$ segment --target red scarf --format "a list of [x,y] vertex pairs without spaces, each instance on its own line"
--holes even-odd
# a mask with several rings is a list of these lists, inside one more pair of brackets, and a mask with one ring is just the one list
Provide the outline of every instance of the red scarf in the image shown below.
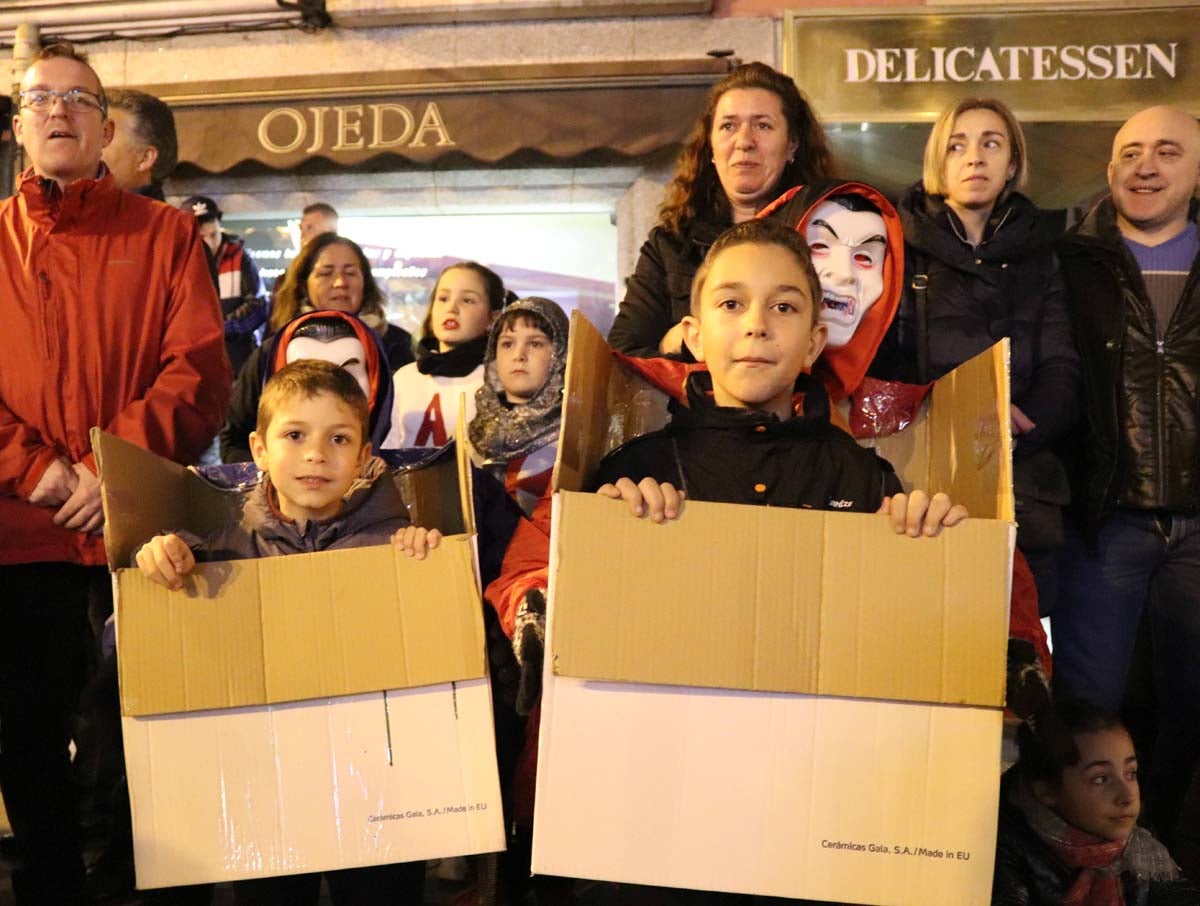
[[1126,848],[1126,842],[1104,840],[1070,827],[1052,836],[1035,827],[1035,831],[1062,862],[1071,869],[1079,869],[1079,874],[1061,901],[1061,906],[1124,906],[1125,901],[1120,875],[1113,871],[1105,871],[1120,859]]
[[1130,841],[1111,841],[1102,839],[1078,829],[1064,821],[1061,817],[1040,802],[1026,783],[1017,783],[1009,791],[1009,799],[1022,813],[1031,829],[1066,867],[1079,872],[1060,902],[1060,906],[1126,906],[1120,874],[1126,866],[1124,859]]

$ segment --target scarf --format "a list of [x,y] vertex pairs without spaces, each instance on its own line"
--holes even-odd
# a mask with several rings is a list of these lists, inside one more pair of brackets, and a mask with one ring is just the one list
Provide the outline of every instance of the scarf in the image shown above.
[[477,368],[483,359],[489,336],[485,334],[445,352],[439,352],[437,339],[433,337],[422,338],[417,349],[417,368],[420,373],[433,376],[454,377],[464,377]]
[[529,311],[549,327],[549,337],[553,346],[551,367],[543,385],[528,403],[517,405],[508,404],[496,367],[496,349],[506,318],[498,319],[487,340],[484,381],[476,393],[476,413],[468,428],[468,437],[474,449],[488,461],[505,462],[528,454],[557,439],[561,418],[569,321],[560,307],[549,299],[531,297],[515,301],[505,309],[506,317],[510,312]]
[[1140,880],[1171,880],[1179,877],[1178,869],[1163,846],[1144,828],[1136,827],[1126,842],[1104,840],[1071,826],[1037,799],[1028,783],[1018,782],[1010,792],[1010,802],[1021,812],[1029,826],[1063,864],[1079,873],[1061,900],[1061,906],[1126,906],[1121,876],[1128,872]]

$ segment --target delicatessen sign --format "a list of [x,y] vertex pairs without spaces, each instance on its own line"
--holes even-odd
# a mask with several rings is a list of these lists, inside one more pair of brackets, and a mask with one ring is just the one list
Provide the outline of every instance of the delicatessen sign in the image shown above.
[[1120,120],[1136,109],[1157,103],[1190,104],[1200,93],[1200,74],[1195,63],[1200,21],[1200,6],[1131,11],[1111,9],[991,14],[957,12],[879,16],[844,14],[833,17],[788,14],[785,24],[784,68],[815,103],[826,121],[912,122],[933,119],[942,108],[964,95],[995,95],[1006,101],[1021,119],[1033,121]]

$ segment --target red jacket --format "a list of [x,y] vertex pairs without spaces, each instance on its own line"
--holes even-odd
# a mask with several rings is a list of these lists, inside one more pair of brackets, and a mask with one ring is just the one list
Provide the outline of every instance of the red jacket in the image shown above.
[[550,548],[551,498],[548,487],[546,492],[538,501],[530,517],[520,520],[506,550],[500,575],[485,588],[485,598],[497,612],[502,629],[509,638],[513,636],[516,614],[527,592],[533,589],[547,590],[548,584],[548,572]]
[[48,466],[58,455],[96,470],[87,432],[95,425],[167,458],[192,462],[216,434],[227,406],[232,377],[224,346],[223,323],[208,266],[193,218],[174,208],[118,189],[109,175],[73,182],[64,191],[29,170],[22,174],[18,195],[0,202],[0,321],[4,350],[0,363],[0,565],[58,560],[95,565],[104,563],[103,540],[52,525],[55,509],[35,507],[26,501]]

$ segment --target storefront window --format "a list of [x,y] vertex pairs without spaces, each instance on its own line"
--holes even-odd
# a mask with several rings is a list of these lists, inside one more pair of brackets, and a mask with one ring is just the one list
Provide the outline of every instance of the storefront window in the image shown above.
[[[518,296],[539,295],[557,301],[568,313],[578,309],[602,331],[607,332],[615,314],[617,231],[608,213],[497,214],[341,217],[338,232],[358,242],[371,261],[373,274],[386,295],[389,320],[413,332],[419,327],[430,293],[442,269],[458,260],[475,260],[494,269]],[[243,237],[269,289],[298,252],[298,221],[230,218],[223,221],[223,229]]]

